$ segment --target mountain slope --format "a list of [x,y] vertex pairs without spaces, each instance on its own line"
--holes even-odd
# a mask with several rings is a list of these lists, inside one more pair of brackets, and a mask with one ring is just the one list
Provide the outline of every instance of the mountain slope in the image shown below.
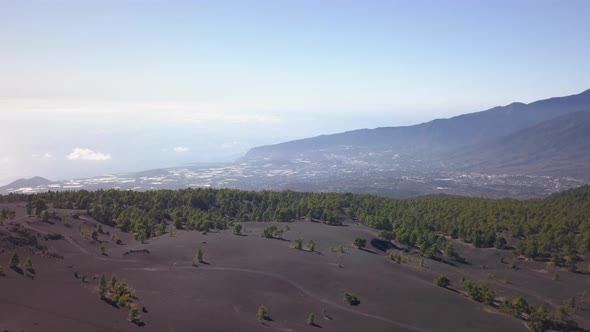
[[38,176],[27,179],[23,178],[14,181],[4,186],[0,187],[0,192],[6,191],[13,188],[28,188],[26,187],[32,188],[40,186],[46,186],[50,184],[55,183],[54,182],[45,178]]
[[401,153],[428,153],[446,151],[460,147],[497,139],[525,128],[530,127],[565,114],[590,108],[590,89],[580,94],[537,101],[529,104],[515,103],[501,107],[497,107],[484,111],[462,115],[447,119],[439,119],[417,125],[400,127],[387,127],[372,129],[362,129],[337,134],[321,136],[254,148],[246,154],[246,158],[294,159],[301,155],[316,155],[340,149],[378,149],[389,148]]
[[470,168],[482,171],[488,171],[527,174],[534,174],[583,177],[590,173],[590,111],[581,111],[564,115],[509,135],[495,141],[477,145],[452,154],[452,158],[461,161]]

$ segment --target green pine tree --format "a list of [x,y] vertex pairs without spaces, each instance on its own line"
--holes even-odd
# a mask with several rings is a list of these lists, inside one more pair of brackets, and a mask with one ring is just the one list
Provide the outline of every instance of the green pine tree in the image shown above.
[[19,263],[20,263],[20,259],[17,253],[14,253],[11,257],[9,261],[9,265],[11,268],[15,268],[18,267]]
[[257,317],[260,321],[265,320],[268,318],[268,309],[263,305],[261,305],[258,309],[256,317]]
[[98,292],[101,298],[104,298],[106,295],[108,286],[107,285],[106,276],[105,278],[104,272],[101,276],[98,286]]
[[25,262],[23,266],[24,269],[28,271],[33,271],[33,266],[32,261],[30,257],[28,257]]
[[315,325],[315,317],[314,313],[311,313],[308,318],[307,320],[307,324],[310,325]]

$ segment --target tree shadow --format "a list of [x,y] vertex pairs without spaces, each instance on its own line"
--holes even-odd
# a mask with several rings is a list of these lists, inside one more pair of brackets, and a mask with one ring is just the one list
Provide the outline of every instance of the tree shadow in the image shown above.
[[15,271],[15,272],[19,274],[24,275],[24,270],[17,266],[12,266],[11,269]]
[[141,249],[139,250],[130,250],[122,254],[124,255],[121,256],[124,256],[137,253],[141,253],[150,254],[150,251],[146,249]]
[[455,293],[460,294],[460,291],[454,288],[448,287],[442,287],[445,288],[447,290],[451,291]]
[[457,267],[458,266],[454,263],[443,258],[435,256],[431,257],[432,260],[449,265],[455,267]]
[[360,248],[358,249],[372,254],[376,254],[378,253],[373,250],[364,248]]
[[314,322],[314,323],[309,324],[309,325],[317,328],[321,328],[323,327],[318,324]]
[[389,241],[375,238],[373,239],[372,239],[370,243],[372,247],[382,252],[385,252],[390,249],[394,249],[398,250],[400,249]]
[[290,240],[280,237],[281,238],[277,237],[270,237],[270,239],[273,239],[287,242],[291,242]]
[[106,297],[102,297],[101,299],[106,303],[114,307],[115,308],[120,309],[120,308],[117,303],[117,302],[111,299]]

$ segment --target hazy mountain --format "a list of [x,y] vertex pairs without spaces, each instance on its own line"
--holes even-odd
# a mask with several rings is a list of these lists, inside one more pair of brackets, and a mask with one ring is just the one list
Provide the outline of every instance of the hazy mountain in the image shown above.
[[27,179],[22,178],[12,182],[7,185],[0,187],[0,192],[8,191],[12,189],[23,188],[29,188],[44,187],[54,183],[54,182],[45,178],[38,176]]
[[447,119],[439,119],[417,125],[400,127],[385,127],[373,129],[362,129],[337,134],[321,136],[254,148],[247,153],[246,158],[295,159],[302,155],[315,156],[343,149],[352,149],[375,150],[390,149],[397,153],[430,154],[434,152],[447,151],[461,147],[494,140],[532,126],[568,113],[590,109],[590,89],[580,94],[537,101],[529,104],[515,103],[505,106],[493,108],[485,111],[457,116]]
[[129,173],[105,175],[97,177],[54,182],[42,178],[22,179],[0,188],[0,193],[20,192],[27,193],[51,190],[91,190],[111,188],[137,190],[192,188],[232,188],[248,190],[284,190],[346,192],[364,193],[398,197],[438,194],[516,198],[543,197],[558,191],[590,183],[590,117],[590,107],[590,89],[582,94],[544,100],[528,104],[516,103],[479,112],[412,126],[365,129],[254,148],[242,159],[233,163],[202,165],[191,165]]
[[590,110],[571,113],[559,117],[522,130],[491,142],[476,145],[459,151],[450,155],[449,157],[460,161],[471,169],[510,173],[578,176],[583,177],[590,174]]

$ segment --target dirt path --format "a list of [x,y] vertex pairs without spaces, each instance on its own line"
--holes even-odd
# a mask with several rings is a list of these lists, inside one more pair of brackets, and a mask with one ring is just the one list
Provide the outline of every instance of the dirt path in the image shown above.
[[[270,272],[257,270],[238,268],[201,266],[197,269],[204,270],[231,271],[256,274],[278,279],[287,283],[294,287],[306,295],[319,301],[346,312],[365,317],[382,321],[391,324],[409,331],[424,332],[430,332],[430,331],[410,325],[392,320],[384,317],[352,309],[352,308],[339,304],[317,295],[300,284],[288,278],[278,274]],[[187,268],[196,269],[192,266],[188,265],[176,265],[175,268]]]

